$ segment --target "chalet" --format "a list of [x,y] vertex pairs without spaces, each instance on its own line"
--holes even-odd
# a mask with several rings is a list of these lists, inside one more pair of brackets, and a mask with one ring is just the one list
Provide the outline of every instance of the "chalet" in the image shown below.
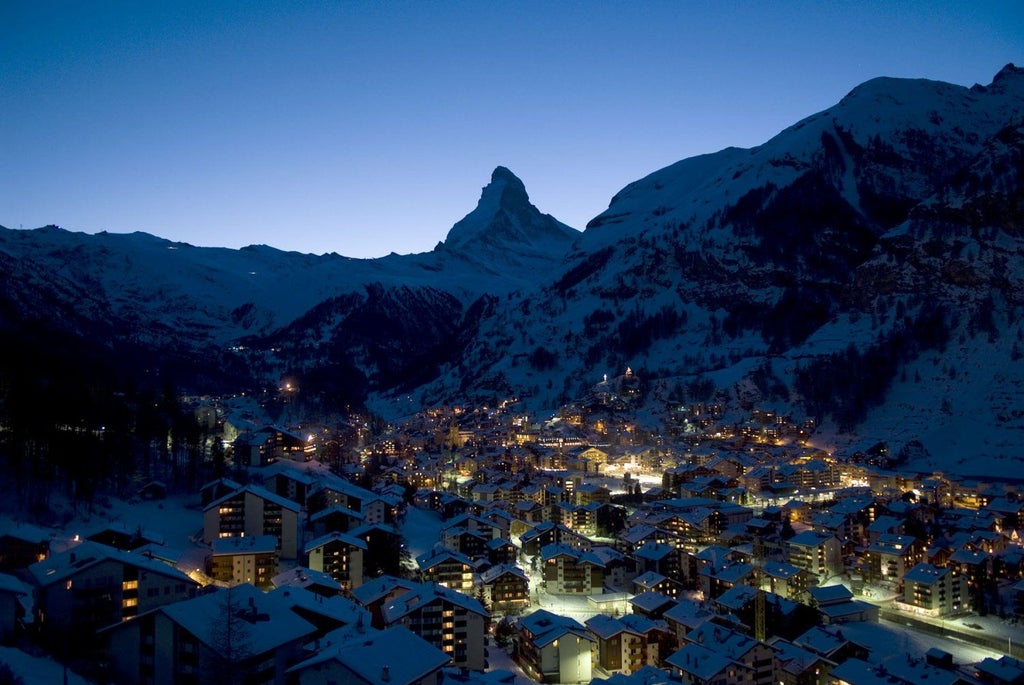
[[[321,578],[317,580],[308,576],[304,582],[293,575],[283,585],[267,593],[267,597],[284,602],[296,614],[313,625],[317,631],[311,637],[318,640],[328,634],[347,627],[357,633],[369,627],[371,619],[369,611],[353,600],[338,594],[336,584],[332,589],[333,594],[322,594],[312,589],[313,583],[330,582],[330,578]],[[287,577],[288,573],[280,575]]]
[[[708,622],[699,626],[687,634],[686,639],[689,644],[695,644],[710,650],[732,663],[743,666],[736,671],[737,676],[741,670],[746,670],[746,677],[741,681],[758,685],[768,685],[772,682],[774,658],[771,648],[765,643],[754,639],[738,631]],[[678,668],[680,659],[673,655],[671,663]],[[734,677],[726,671],[728,679]]]
[[919,563],[903,576],[904,589],[902,603],[911,609],[930,616],[942,616],[960,613],[969,607],[967,578],[948,568],[939,568],[927,563]]
[[448,535],[450,531],[459,532],[466,530],[479,533],[486,539],[507,537],[509,529],[510,519],[492,510],[488,512],[488,516],[480,516],[469,514],[464,514],[457,516],[446,522],[441,531],[442,536]]
[[633,613],[639,615],[656,620],[661,619],[668,610],[677,605],[678,602],[672,598],[655,591],[645,591],[645,592],[635,595],[629,600]]
[[753,681],[755,673],[751,668],[740,662],[723,655],[701,644],[688,643],[666,658],[665,663],[673,668],[683,683],[690,685],[740,685]]
[[698,571],[700,586],[706,598],[712,599],[720,595],[738,584],[749,584],[755,568],[750,564],[739,562],[733,562],[718,566],[706,565]]
[[353,685],[377,685],[381,683],[396,685],[441,685],[443,678],[442,668],[450,662],[450,656],[405,628],[400,626],[381,631],[373,630],[351,637],[347,635],[340,637],[311,657],[288,669],[289,682],[298,685],[320,685],[324,683],[345,683]]
[[663,595],[671,599],[675,599],[679,598],[682,592],[682,586],[678,581],[661,575],[654,572],[648,572],[638,576],[633,579],[633,593],[638,594],[653,592]]
[[592,678],[592,651],[595,639],[579,622],[571,618],[557,615],[542,609],[521,618],[516,623],[517,638],[514,657],[529,676],[542,683],[589,683]]
[[831,677],[849,685],[877,685],[881,682],[891,685],[919,685],[923,683],[930,683],[936,685],[968,685],[975,681],[962,676],[955,671],[945,670],[929,664],[924,659],[901,658],[889,659],[881,666],[858,659],[850,659],[832,668]]
[[352,598],[369,611],[373,627],[379,629],[384,627],[384,620],[382,614],[383,607],[395,599],[418,588],[420,583],[387,575],[372,579],[350,591]]
[[318,537],[306,544],[304,551],[310,569],[330,575],[347,592],[362,585],[364,568],[363,557],[368,547],[365,540],[344,533],[334,532]]
[[680,598],[676,604],[665,611],[663,616],[677,644],[683,643],[687,634],[697,627],[708,621],[716,620],[717,616],[707,607],[690,599]]
[[380,499],[378,495],[347,480],[329,473],[320,473],[318,477],[315,487],[309,498],[309,512],[315,512],[328,507],[336,506],[363,513],[365,523],[376,522],[372,517],[383,515],[382,513],[372,514],[368,509],[369,504]]
[[497,538],[489,541],[486,546],[488,563],[492,565],[511,564],[515,564],[519,557],[519,549],[514,543],[507,539]]
[[174,567],[138,554],[125,552],[93,542],[84,542],[66,551],[52,556],[27,568],[30,579],[35,588],[35,621],[51,639],[70,630],[76,637],[74,646],[84,649],[91,647],[97,629],[163,605],[193,597],[199,584]]
[[249,485],[212,501],[204,507],[204,542],[211,545],[214,540],[231,537],[270,535],[277,539],[280,556],[285,559],[297,559],[301,511],[298,504],[259,487]]
[[794,565],[781,562],[765,562],[761,568],[761,576],[762,588],[783,597],[799,601],[803,598],[808,588],[812,583],[812,579],[808,571]]
[[25,568],[32,564],[42,561],[48,556],[50,548],[50,532],[36,526],[18,523],[6,525],[6,530],[0,533],[0,571],[12,571]]
[[233,455],[236,464],[252,467],[267,466],[281,459],[287,459],[295,461],[309,461],[316,447],[306,442],[305,438],[283,429],[271,426],[267,426],[253,432],[241,433],[233,442]]
[[[762,591],[765,609],[766,637],[778,635],[792,637],[801,633],[817,623],[817,613],[804,604],[787,599],[773,593]],[[755,616],[758,590],[748,585],[737,585],[715,599],[713,604],[723,617],[732,618],[742,622],[743,626],[753,626],[756,620]]]
[[1005,655],[997,659],[988,656],[976,665],[978,677],[981,682],[994,685],[1020,685],[1024,680],[1024,661]]
[[263,470],[263,486],[271,492],[294,502],[303,508],[308,508],[310,499],[317,487],[317,477],[315,473],[304,470],[289,462],[277,462]]
[[787,549],[790,563],[808,571],[820,581],[824,581],[833,576],[840,574],[843,569],[840,542],[834,535],[811,530],[799,534],[787,540]]
[[578,550],[590,548],[591,543],[587,538],[560,524],[546,523],[541,523],[534,528],[524,533],[520,537],[523,554],[530,556],[538,556],[544,546],[551,544],[564,544]]
[[309,529],[313,535],[320,536],[332,532],[345,532],[364,524],[365,520],[363,513],[346,508],[339,505],[331,505],[309,516]]
[[315,626],[297,615],[283,596],[265,594],[251,585],[240,585],[235,587],[201,595],[189,600],[166,605],[141,614],[137,618],[113,626],[105,631],[110,645],[108,657],[116,682],[131,685],[155,682],[194,683],[198,685],[219,685],[231,679],[248,682],[285,683],[286,669],[300,657],[302,644],[316,634]]
[[212,549],[206,560],[207,574],[215,580],[230,585],[251,584],[263,590],[272,588],[272,578],[278,573],[278,564],[277,539],[271,535],[261,535],[252,537],[231,537],[214,539]]
[[602,614],[598,614],[584,622],[588,630],[595,636],[597,646],[596,665],[605,673],[621,673],[628,676],[646,665],[655,665],[659,663],[659,647],[666,642],[669,635],[667,624],[663,621],[657,621],[634,614],[628,614],[620,618],[615,618]]
[[140,526],[134,526],[121,522],[109,522],[96,527],[84,534],[84,539],[125,551],[133,551],[147,545],[163,545],[165,542],[162,535],[145,529]]
[[493,566],[480,574],[479,581],[484,593],[485,603],[494,611],[513,612],[527,608],[530,603],[529,579],[523,570],[514,565],[504,564]]
[[451,657],[454,666],[472,669],[483,669],[485,661],[484,638],[489,615],[479,601],[454,590],[432,584],[419,584],[411,590],[393,599],[381,608],[381,617],[386,627],[402,625],[426,640]]
[[547,592],[551,594],[579,594],[583,595],[600,594],[603,590],[606,564],[603,559],[589,551],[583,551],[575,549],[569,545],[556,543],[544,546],[541,550],[541,560],[543,567],[543,577]]
[[363,554],[363,578],[375,577],[384,574],[395,574],[400,571],[401,563],[401,547],[402,536],[399,530],[389,524],[367,524],[351,530],[348,535],[361,540],[367,544]]
[[637,563],[637,569],[641,574],[651,571],[665,576],[675,578],[679,577],[680,569],[680,551],[675,547],[671,545],[648,540],[634,553]]
[[913,536],[890,533],[879,534],[864,554],[863,576],[866,582],[883,581],[899,583],[908,570],[924,560],[925,549],[923,544]]
[[812,587],[808,589],[809,605],[818,611],[821,623],[830,624],[853,622],[878,622],[879,616],[879,609],[877,605],[853,599],[853,594],[847,587],[841,584]]
[[870,651],[869,647],[850,639],[848,635],[844,633],[841,626],[830,626],[815,626],[793,640],[795,645],[817,654],[834,663],[841,663],[851,658],[867,659]]
[[328,598],[342,594],[343,588],[340,583],[327,573],[307,568],[297,567],[278,574],[271,579],[272,586],[276,589],[299,588],[307,591],[318,598]]
[[466,555],[446,547],[440,547],[419,556],[416,560],[419,570],[420,580],[424,582],[433,582],[445,587],[469,594],[472,594],[474,573],[478,570],[478,564]]
[[442,534],[441,544],[471,559],[480,559],[486,557],[488,544],[492,539],[483,532],[459,527],[446,529]]
[[775,666],[775,680],[782,685],[823,685],[828,682],[828,675],[836,664],[820,655],[796,645],[791,642],[775,636],[768,643],[774,652]]
[[574,489],[573,496],[573,503],[578,506],[585,506],[593,502],[606,504],[611,502],[611,494],[609,489],[605,486],[591,483],[583,483]]
[[204,484],[200,489],[200,503],[204,508],[213,501],[235,492],[243,488],[242,484],[228,478],[220,478]]

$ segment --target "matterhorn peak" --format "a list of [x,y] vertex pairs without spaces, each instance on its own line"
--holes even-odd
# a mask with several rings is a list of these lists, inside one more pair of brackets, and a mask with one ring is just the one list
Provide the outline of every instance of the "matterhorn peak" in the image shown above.
[[540,212],[530,201],[524,184],[514,173],[504,166],[497,166],[492,173],[489,184],[483,188],[476,208],[453,226],[449,232],[444,244],[447,249],[463,249],[472,244],[479,243],[491,248],[512,248],[517,251],[542,248],[541,244],[554,239],[558,242],[566,244],[578,235],[577,231]]
[[504,166],[497,166],[492,173],[490,183],[484,188],[478,205],[478,209],[482,206],[495,209],[504,207],[514,211],[527,207],[533,208],[529,201],[529,197],[523,183],[514,173]]

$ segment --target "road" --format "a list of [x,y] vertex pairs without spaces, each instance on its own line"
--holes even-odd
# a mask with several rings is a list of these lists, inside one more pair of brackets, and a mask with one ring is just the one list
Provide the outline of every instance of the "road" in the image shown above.
[[937,623],[890,609],[882,608],[879,615],[881,620],[898,627],[909,627],[924,633],[958,640],[989,649],[1001,654],[1006,654],[1019,658],[1024,658],[1024,645],[1016,643],[1001,637],[992,636],[980,631],[969,632],[958,627],[947,626],[941,620]]

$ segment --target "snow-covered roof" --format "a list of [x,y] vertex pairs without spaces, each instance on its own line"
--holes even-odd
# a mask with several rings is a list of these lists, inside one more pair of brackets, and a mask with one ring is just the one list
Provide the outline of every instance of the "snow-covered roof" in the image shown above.
[[251,494],[255,496],[274,503],[280,506],[284,509],[288,509],[297,513],[301,511],[301,506],[297,503],[284,497],[278,495],[262,487],[253,485],[246,485],[241,488],[212,501],[204,507],[204,511],[220,506],[223,503],[241,494]]
[[519,624],[532,635],[532,641],[536,647],[543,647],[566,634],[573,634],[583,639],[594,642],[593,638],[578,621],[569,617],[554,614],[546,610],[541,609],[519,619]]
[[[269,592],[266,596],[278,599],[294,609],[300,608],[307,612],[329,618],[348,626],[362,628],[371,624],[371,616],[367,610],[352,599],[339,595],[323,596],[303,586],[285,584]],[[326,579],[318,578],[319,582],[323,583],[334,581],[328,575]],[[304,568],[303,573],[318,573]],[[286,575],[294,571],[290,571],[280,575]]]
[[904,581],[919,583],[925,585],[931,585],[943,578],[949,571],[947,568],[940,568],[927,563],[918,563],[903,576]]
[[416,588],[420,585],[414,581],[387,575],[383,575],[366,582],[351,591],[352,596],[358,601],[365,606],[385,597],[390,594],[397,591],[407,592]]
[[788,540],[788,544],[805,547],[815,547],[831,539],[835,537],[831,534],[813,530],[809,530],[798,534]]
[[312,666],[333,661],[337,662],[356,675],[360,680],[355,682],[376,683],[386,682],[401,685],[418,682],[429,674],[439,670],[450,661],[450,657],[442,651],[403,626],[396,626],[382,631],[372,631],[358,639],[344,642],[290,668],[289,673],[300,672]]
[[480,579],[483,584],[490,584],[502,576],[508,574],[515,576],[515,577],[528,582],[528,577],[522,569],[513,564],[502,564],[493,566],[480,574]]
[[433,583],[421,583],[408,592],[392,600],[382,607],[382,616],[386,624],[390,624],[429,605],[437,603],[449,603],[480,615],[487,616],[488,612],[478,600],[455,590]]
[[853,598],[853,594],[851,590],[842,584],[835,584],[833,585],[812,587],[807,590],[812,599],[816,601],[819,605],[823,605],[838,602],[847,601]]
[[341,592],[341,585],[329,574],[324,572],[302,567],[298,567],[276,574],[271,580],[271,584],[277,589],[286,587],[299,588],[306,588],[317,585],[334,588]]
[[148,556],[130,552],[126,552],[95,542],[85,541],[64,552],[52,554],[46,559],[31,565],[28,569],[34,583],[40,587],[45,587],[64,580],[86,569],[106,561],[111,561],[170,577],[195,585],[196,583],[184,573],[169,565],[153,559]]
[[368,548],[367,542],[361,539],[348,534],[335,531],[328,533],[313,540],[307,543],[304,548],[304,553],[308,554],[312,550],[330,543],[337,541],[349,546],[365,550]]
[[664,660],[684,673],[700,680],[710,682],[713,677],[731,667],[737,667],[747,670],[745,666],[729,658],[702,645],[694,643],[688,643]]
[[277,548],[277,538],[272,535],[260,535],[258,536],[240,536],[217,538],[212,541],[212,555],[266,554],[273,553]]
[[260,655],[293,641],[313,635],[317,628],[293,612],[290,604],[279,595],[268,595],[248,583],[164,606],[158,610],[217,653],[225,646],[223,637],[230,619],[235,642],[247,656]]
[[635,596],[630,600],[630,604],[637,608],[645,611],[652,612],[667,606],[676,604],[676,600],[658,592],[652,590],[648,590]]

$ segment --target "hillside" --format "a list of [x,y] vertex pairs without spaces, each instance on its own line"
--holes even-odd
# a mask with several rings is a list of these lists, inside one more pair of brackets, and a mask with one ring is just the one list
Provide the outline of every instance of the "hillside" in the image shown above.
[[1024,249],[1020,221],[1024,207],[1024,70],[1008,65],[986,86],[963,87],[935,81],[878,78],[856,87],[835,106],[802,120],[754,149],[731,148],[678,162],[629,184],[579,233],[533,207],[521,181],[506,168],[497,167],[476,206],[431,253],[367,260],[285,253],[263,245],[224,251],[176,244],[146,234],[89,236],[50,227],[33,231],[0,230],[0,333],[37,366],[7,362],[4,374],[53,378],[52,362],[85,359],[124,378],[160,379],[197,393],[272,386],[287,374],[303,387],[301,413],[316,414],[364,404],[392,419],[436,403],[488,402],[517,394],[527,409],[544,412],[585,395],[602,378],[632,368],[648,390],[642,417],[654,424],[664,403],[720,399],[735,409],[770,405],[819,419],[821,446],[846,450],[885,439],[895,451],[917,440],[922,447],[905,452],[909,466],[997,474],[1024,449]]

